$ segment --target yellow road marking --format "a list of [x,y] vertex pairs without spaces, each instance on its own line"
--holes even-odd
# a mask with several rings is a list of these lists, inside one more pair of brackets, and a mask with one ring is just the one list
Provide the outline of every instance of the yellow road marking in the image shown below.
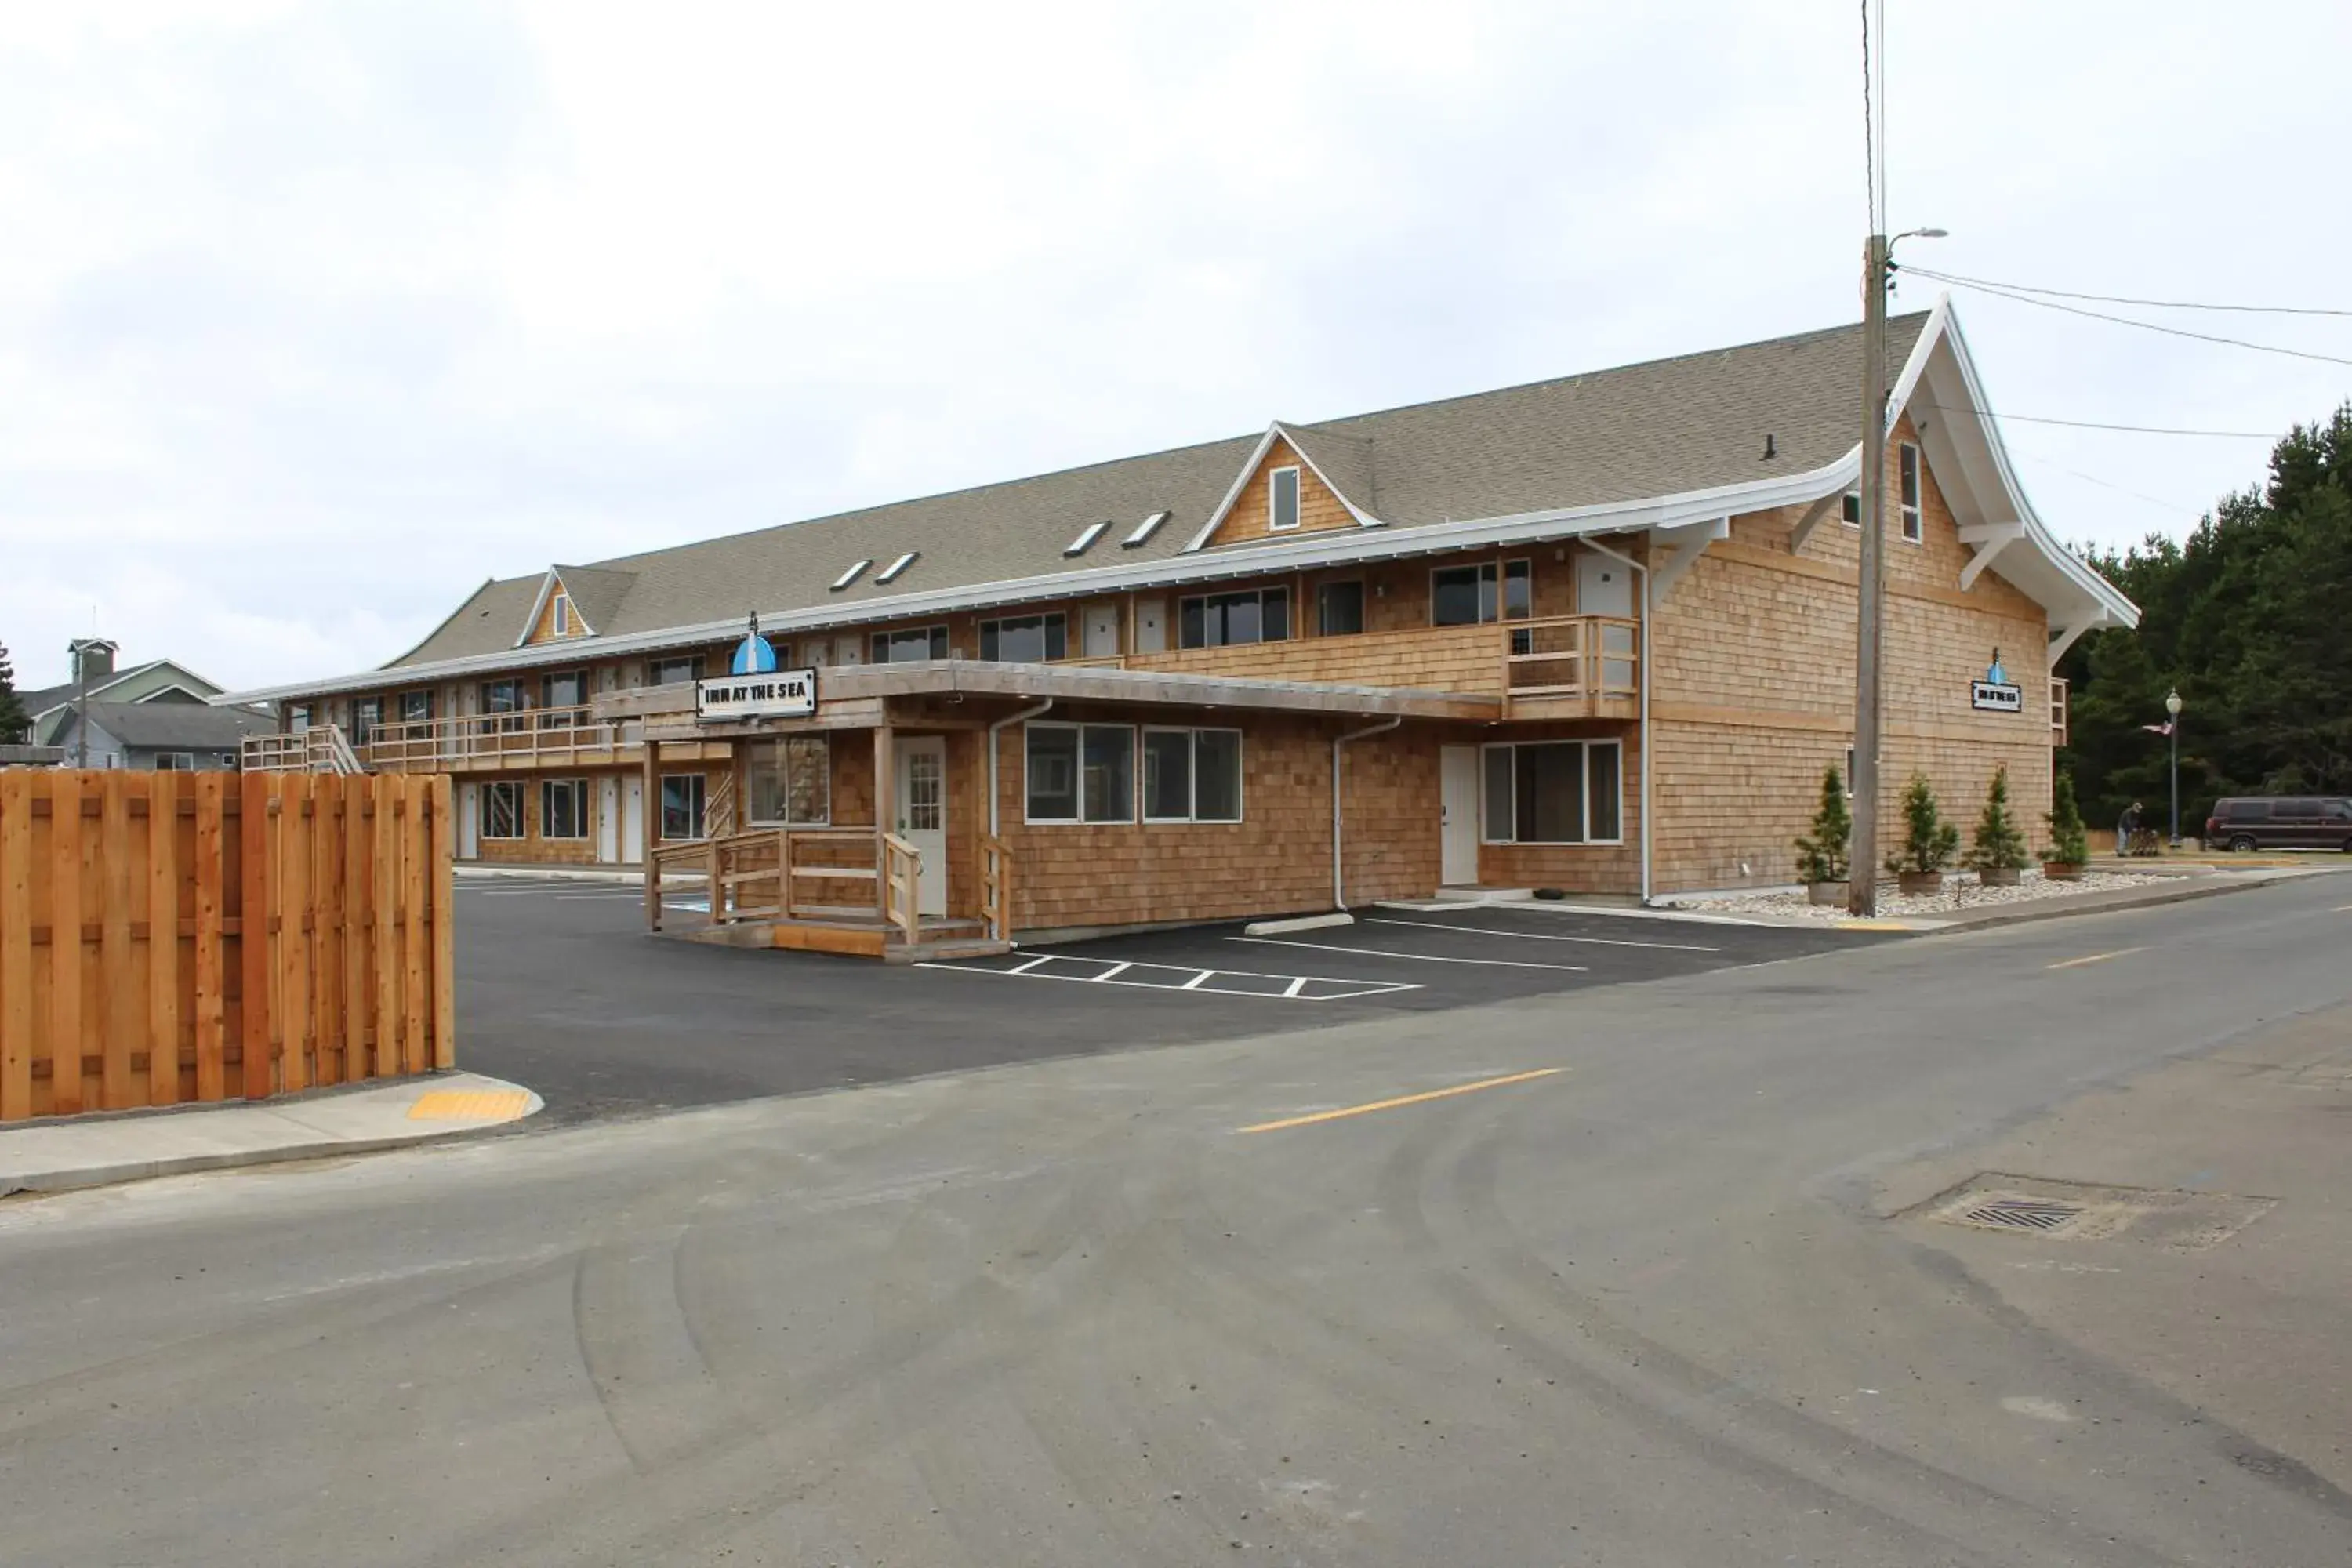
[[2352,912],[2352,904],[2335,906],[2331,912]]
[[2050,970],[2061,970],[2090,964],[2146,951],[2144,945],[2084,956],[2051,963],[2045,967]]
[[1836,929],[1856,931],[1902,931],[1912,929],[1908,923],[1899,920],[1846,919],[1835,922]]
[[411,1106],[406,1116],[412,1120],[506,1121],[522,1116],[528,1106],[528,1094],[522,1090],[457,1090],[437,1089],[422,1094]]
[[1476,1091],[1525,1082],[1568,1071],[1560,1067],[1528,1071],[1404,1096],[1252,1125],[1236,1130],[1243,1133],[1255,1133],[1300,1127],[1458,1096]]

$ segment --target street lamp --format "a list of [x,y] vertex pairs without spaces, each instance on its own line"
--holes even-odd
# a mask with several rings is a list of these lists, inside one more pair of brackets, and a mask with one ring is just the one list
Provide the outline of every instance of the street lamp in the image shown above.
[[1867,237],[1863,284],[1864,369],[1861,451],[1856,688],[1853,777],[1848,781],[1853,795],[1848,908],[1851,915],[1866,918],[1876,914],[1878,801],[1878,756],[1882,729],[1880,658],[1883,637],[1883,525],[1887,405],[1885,302],[1895,241],[1907,237],[1937,238],[1948,237],[1945,229],[1925,226],[1889,237],[1875,233]]
[[2175,688],[2168,692],[2164,703],[2168,718],[2168,730],[2171,745],[2170,766],[2171,815],[2170,846],[2177,850],[2180,845],[2179,778],[2178,773],[2179,718],[2185,703]]

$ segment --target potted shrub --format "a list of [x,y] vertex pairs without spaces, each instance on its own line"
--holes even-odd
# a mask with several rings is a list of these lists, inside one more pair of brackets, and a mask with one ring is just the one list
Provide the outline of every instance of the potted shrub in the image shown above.
[[2026,839],[2011,817],[2007,772],[2004,765],[1996,771],[1965,862],[1988,888],[2017,886],[2021,870],[2030,863]]
[[2045,819],[2052,834],[2052,846],[2042,853],[2043,876],[2055,879],[2079,879],[2089,858],[2087,840],[2070,773],[2061,773],[2054,778],[2053,807]]
[[1825,770],[1822,784],[1821,800],[1809,837],[1796,840],[1798,876],[1807,886],[1810,901],[1816,905],[1843,905],[1846,901],[1852,824],[1841,773],[1833,763]]
[[1958,851],[1959,835],[1957,826],[1943,821],[1933,790],[1924,773],[1915,772],[1906,788],[1903,804],[1906,833],[1900,851],[1887,859],[1886,869],[1897,876],[1900,891],[1908,894],[1934,894],[1941,891],[1944,873]]

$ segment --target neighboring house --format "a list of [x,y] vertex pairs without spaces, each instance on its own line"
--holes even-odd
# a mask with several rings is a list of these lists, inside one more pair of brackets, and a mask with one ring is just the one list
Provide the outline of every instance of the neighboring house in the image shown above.
[[[131,702],[91,701],[87,708],[88,767],[143,770],[236,771],[246,738],[274,732],[277,721],[271,715],[250,709],[171,700]],[[80,765],[80,742],[86,730],[81,710],[69,708],[57,743],[66,765]]]
[[32,723],[27,736],[31,744],[54,746],[68,722],[73,705],[82,694],[79,676],[86,668],[89,678],[88,698],[93,702],[201,705],[222,694],[222,688],[172,660],[159,659],[118,668],[118,645],[99,637],[75,640],[69,647],[69,666],[77,676],[64,684],[18,693]]
[[[483,585],[422,643],[384,668],[239,695],[278,702],[286,729],[338,724],[366,765],[456,773],[460,858],[477,862],[636,864],[647,845],[767,823],[901,835],[921,852],[924,909],[970,916],[1000,863],[1014,865],[1009,925],[1028,931],[1255,915],[1472,886],[1628,895],[1787,882],[1826,765],[1847,766],[1853,697],[1860,329],[1843,328],[1186,447]],[[1898,374],[1886,447],[1885,812],[1916,768],[1964,823],[2002,764],[2027,822],[2046,809],[2063,700],[2047,668],[2085,629],[2137,623],[2137,610],[2037,519],[2014,477],[1948,304],[1889,323]],[[694,680],[728,674],[753,611],[778,663],[814,671],[814,710],[801,717],[698,718]]]

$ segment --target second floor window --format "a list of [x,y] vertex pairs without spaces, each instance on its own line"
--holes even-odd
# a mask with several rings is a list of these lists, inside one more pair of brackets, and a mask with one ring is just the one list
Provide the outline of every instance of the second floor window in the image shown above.
[[872,663],[884,663],[947,658],[949,644],[948,629],[944,625],[872,634]]
[[1269,531],[1279,531],[1295,530],[1300,526],[1300,469],[1295,466],[1271,469],[1269,476]]
[[496,716],[496,727],[504,731],[518,728],[523,723],[520,717],[525,706],[521,681],[513,678],[483,682],[480,690],[480,710],[484,715]]
[[699,655],[656,658],[648,666],[648,683],[656,687],[697,681],[701,679],[703,664]]
[[287,709],[287,720],[288,732],[299,733],[306,731],[310,726],[311,710],[308,704],[293,704]]
[[983,621],[981,627],[981,659],[993,661],[1034,663],[1059,660],[1066,657],[1066,627],[1065,616],[1058,612],[1045,615]]
[[1520,560],[1435,569],[1432,574],[1431,621],[1433,626],[1455,626],[1528,618],[1531,613],[1531,562]]
[[1289,637],[1289,591],[1283,587],[1185,598],[1179,602],[1180,647],[1187,648],[1237,645],[1285,640]]
[[551,635],[558,637],[569,637],[583,629],[578,623],[568,595],[559,594],[554,596],[551,610]]
[[367,745],[382,723],[383,700],[378,697],[354,698],[352,706],[352,724],[351,743],[355,746]]
[[1907,542],[1917,543],[1923,541],[1922,482],[1919,447],[1904,442],[1898,448],[1899,503],[1902,536]]
[[1317,629],[1319,636],[1354,635],[1364,630],[1364,586],[1360,580],[1321,584],[1317,590]]
[[433,717],[433,693],[428,689],[403,692],[399,699],[399,717],[404,723],[428,721]]
[[[572,709],[584,705],[589,695],[586,671],[570,670],[545,675],[541,680],[541,709],[546,710]],[[579,716],[575,714],[543,711],[540,720],[541,727],[559,727],[574,723]]]

